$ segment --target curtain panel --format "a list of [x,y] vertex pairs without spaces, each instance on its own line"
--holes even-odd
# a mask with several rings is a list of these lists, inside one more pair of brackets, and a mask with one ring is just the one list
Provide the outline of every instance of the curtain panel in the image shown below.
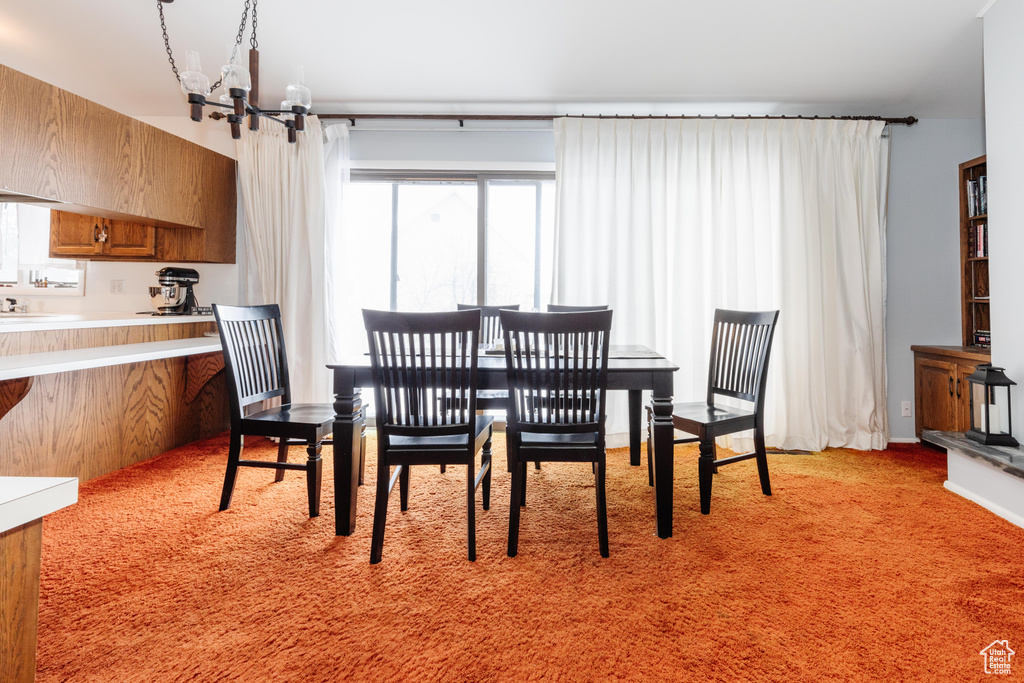
[[[881,122],[818,120],[606,120],[566,118],[555,121],[557,188],[553,301],[609,303],[615,311],[612,343],[644,344],[660,351],[681,367],[675,378],[676,401],[704,400],[713,311],[717,308],[781,311],[770,363],[765,416],[768,446],[815,451],[825,447],[884,448],[888,442],[884,342],[884,205],[888,152]],[[611,406],[609,431],[626,431],[624,400]]]
[[327,252],[325,206],[324,146],[319,119],[311,115],[306,120],[306,129],[295,143],[289,143],[283,126],[265,124],[258,132],[248,131],[237,144],[239,181],[245,217],[248,266],[247,302],[252,303],[276,303],[280,305],[294,403],[327,402],[331,401],[330,376],[326,368],[328,341],[327,321],[329,317],[325,280]]

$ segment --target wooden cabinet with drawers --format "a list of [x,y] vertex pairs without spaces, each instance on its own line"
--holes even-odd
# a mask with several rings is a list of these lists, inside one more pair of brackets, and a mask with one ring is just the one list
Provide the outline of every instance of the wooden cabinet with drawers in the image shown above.
[[968,377],[978,365],[991,362],[988,350],[975,347],[949,346],[911,346],[914,356],[915,388],[915,421],[916,433],[919,438],[923,430],[954,431],[967,431],[970,426]]

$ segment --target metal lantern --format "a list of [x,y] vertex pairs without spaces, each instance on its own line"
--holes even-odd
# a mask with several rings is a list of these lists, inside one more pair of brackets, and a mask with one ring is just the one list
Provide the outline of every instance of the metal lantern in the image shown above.
[[1011,421],[1010,386],[1017,384],[1005,376],[1002,368],[989,365],[980,365],[967,379],[970,386],[970,429],[966,434],[967,438],[986,445],[1007,446],[1018,447],[1018,441],[1012,436]]

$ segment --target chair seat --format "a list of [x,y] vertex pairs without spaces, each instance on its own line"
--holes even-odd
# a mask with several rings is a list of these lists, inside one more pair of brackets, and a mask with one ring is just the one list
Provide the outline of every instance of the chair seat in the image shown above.
[[526,432],[522,432],[520,442],[523,447],[536,446],[572,446],[574,447],[583,445],[596,446],[598,436],[597,432],[553,434]]
[[[408,436],[394,435],[389,438],[391,448],[403,450],[427,450],[459,448],[467,445],[467,435],[463,434],[454,435],[432,436]],[[476,444],[479,449],[490,435],[490,429],[494,419],[489,416],[476,416]]]
[[725,428],[735,431],[741,431],[740,425],[749,422],[749,428],[753,428],[756,415],[755,411],[736,407],[710,406],[705,402],[695,402],[691,403],[673,404],[673,423],[675,428],[691,433],[695,433],[692,428],[699,426],[706,428],[713,432]]
[[257,436],[279,436],[303,439],[310,442],[321,441],[324,437],[332,432],[335,412],[332,404],[285,404],[244,417],[241,422],[242,433]]

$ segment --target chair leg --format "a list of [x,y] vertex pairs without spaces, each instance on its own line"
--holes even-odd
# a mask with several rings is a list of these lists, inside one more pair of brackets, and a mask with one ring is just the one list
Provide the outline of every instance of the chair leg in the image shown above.
[[706,437],[702,436],[699,445],[700,456],[698,461],[699,475],[699,492],[701,513],[707,515],[710,511],[711,492],[715,465],[715,444],[714,437]]
[[445,464],[441,464],[440,467],[440,471],[443,475],[446,471],[446,466]]
[[481,467],[486,466],[487,469],[484,475],[483,485],[482,508],[489,511],[490,503],[492,460],[491,447],[492,439],[490,438],[485,442],[482,451]]
[[371,548],[370,563],[375,564],[381,561],[388,501],[390,472],[390,468],[383,459],[378,458],[378,465]]
[[605,558],[609,557],[608,533],[607,520],[607,507],[605,486],[606,474],[606,461],[603,453],[597,462],[596,485],[599,544],[600,555]]
[[[288,440],[282,436],[279,443],[277,462],[282,463],[287,463],[288,451]],[[275,482],[283,482],[285,470],[283,469],[276,469]]]
[[319,516],[320,494],[322,477],[321,442],[316,442],[307,446],[307,451],[308,457],[306,469],[309,506],[309,514],[310,518]]
[[408,510],[408,500],[409,486],[411,471],[411,466],[408,464],[403,465],[399,476],[400,498],[400,510],[404,512]]
[[241,434],[232,431],[230,438],[229,453],[225,478],[222,491],[222,495],[219,510],[223,511],[229,508],[231,501],[238,467],[238,463],[243,444],[243,438]]
[[534,462],[535,470],[539,471],[541,468],[540,461],[536,461]]
[[511,474],[511,494],[509,520],[508,543],[507,553],[509,557],[516,557],[518,550],[518,545],[520,514],[520,503],[523,498],[522,488],[525,480],[525,463],[513,466]]
[[526,496],[527,474],[527,463],[523,462],[519,467],[522,479],[520,489],[520,505],[525,508],[526,505]]
[[467,466],[467,537],[468,557],[469,561],[475,561],[476,557],[475,532],[475,453],[474,457],[468,461]]
[[768,496],[772,495],[767,462],[763,427],[756,427],[754,436],[756,459],[761,486],[763,494]]

